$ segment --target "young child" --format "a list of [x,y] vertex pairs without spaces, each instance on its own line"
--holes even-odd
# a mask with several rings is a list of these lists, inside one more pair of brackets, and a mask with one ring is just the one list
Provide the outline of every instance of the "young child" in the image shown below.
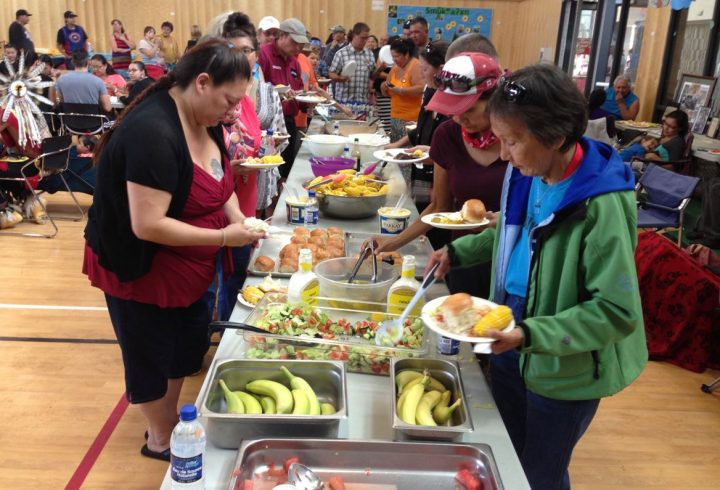
[[[658,152],[658,148],[666,153],[665,159],[667,159],[667,151],[663,148],[659,146],[660,141],[659,139],[649,135],[645,135],[636,143],[629,146],[620,152],[620,156],[624,162],[628,162],[632,161],[633,157],[643,157],[648,153]],[[663,158],[662,154],[658,153],[662,159]]]
[[76,147],[77,157],[82,158],[92,158],[94,150],[97,144],[98,140],[97,136],[84,136],[79,138]]

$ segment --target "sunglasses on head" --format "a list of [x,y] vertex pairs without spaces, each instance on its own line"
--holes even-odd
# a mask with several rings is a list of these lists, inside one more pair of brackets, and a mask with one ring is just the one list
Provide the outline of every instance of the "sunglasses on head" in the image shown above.
[[501,88],[504,99],[509,102],[517,102],[523,98],[527,91],[526,87],[512,80],[502,77],[499,82],[499,85]]
[[439,90],[450,90],[456,93],[464,93],[469,91],[473,87],[480,85],[486,81],[497,78],[494,76],[486,76],[473,79],[463,76],[450,76],[450,77],[440,74],[435,76],[435,82]]

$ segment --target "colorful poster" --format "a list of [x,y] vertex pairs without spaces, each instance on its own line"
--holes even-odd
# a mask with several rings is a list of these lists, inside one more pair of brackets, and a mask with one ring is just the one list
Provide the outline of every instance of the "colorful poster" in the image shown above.
[[416,6],[388,5],[388,35],[403,35],[403,23],[407,20],[420,16],[425,18],[429,25],[429,36],[431,40],[444,40],[450,42],[461,35],[472,32],[479,33],[490,38],[492,21],[492,9],[476,8],[430,7]]

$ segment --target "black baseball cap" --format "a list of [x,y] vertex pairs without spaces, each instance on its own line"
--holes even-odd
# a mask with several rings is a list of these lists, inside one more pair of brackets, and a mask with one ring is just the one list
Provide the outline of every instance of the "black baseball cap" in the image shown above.
[[20,9],[16,11],[16,18],[22,16],[30,16],[33,14],[30,14],[27,10],[23,9]]
[[70,10],[64,12],[64,18],[69,18],[78,17],[78,15],[72,11]]

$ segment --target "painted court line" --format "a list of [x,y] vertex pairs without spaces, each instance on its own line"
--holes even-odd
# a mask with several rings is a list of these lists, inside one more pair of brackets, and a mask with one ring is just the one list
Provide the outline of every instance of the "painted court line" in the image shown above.
[[87,311],[107,311],[107,307],[78,306],[47,305],[39,305],[17,304],[0,304],[0,309],[18,309],[41,310],[64,310]]
[[80,489],[83,483],[109,439],[128,407],[129,403],[124,393],[123,394],[96,437],[65,487],[65,490],[73,490]]

